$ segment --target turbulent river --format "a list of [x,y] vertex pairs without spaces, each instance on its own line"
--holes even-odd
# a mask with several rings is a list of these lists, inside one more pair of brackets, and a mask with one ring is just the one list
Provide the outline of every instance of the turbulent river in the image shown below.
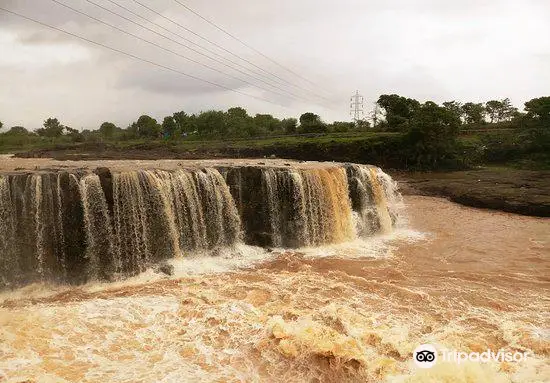
[[[35,282],[0,291],[0,382],[182,382],[186,381],[371,382],[544,382],[550,380],[550,324],[549,313],[550,230],[549,220],[463,207],[442,199],[426,197],[408,197],[394,201],[382,172],[370,188],[374,209],[354,211],[352,222],[344,219],[359,202],[344,202],[345,171],[323,173],[276,173],[263,171],[260,180],[266,200],[267,226],[271,248],[246,245],[236,233],[224,241],[206,231],[199,237],[208,243],[213,235],[224,246],[206,257],[195,242],[190,245],[195,251],[168,260],[175,273],[168,277],[152,267],[139,268],[125,277],[100,282],[94,261],[87,266],[92,276],[78,281],[82,284],[51,283],[25,272]],[[432,369],[419,369],[413,361],[413,351],[418,345],[430,343],[440,348],[465,352],[499,351],[527,352],[528,357],[520,362],[438,362]],[[298,202],[306,211],[320,209],[313,218],[323,224],[301,223],[299,233],[288,232],[286,210],[269,199],[288,177],[304,186],[298,191],[313,198]],[[235,226],[244,208],[237,203],[237,210],[224,213],[224,205],[219,205],[220,218],[214,224]],[[73,184],[84,193],[101,187],[96,176],[77,176]],[[138,242],[132,255],[127,255],[114,238],[113,261],[147,255]],[[84,205],[83,215],[91,217],[86,209],[96,209],[108,219],[117,215],[101,202]],[[96,243],[119,230],[136,230],[129,221],[97,234]],[[217,171],[195,179],[207,186],[223,182]],[[137,214],[147,213],[117,197],[112,200]],[[34,192],[48,182],[31,177],[26,180]],[[336,216],[310,202],[319,198],[337,212]],[[159,182],[167,177],[151,173],[140,182]],[[181,217],[172,216],[170,230],[179,232]],[[365,227],[364,221],[372,222],[372,215],[378,216],[375,230]],[[317,187],[329,179],[332,186],[321,193]],[[224,188],[221,200],[238,199]],[[168,235],[175,241],[168,246],[181,247],[181,237]],[[4,275],[5,284],[18,282],[17,276]],[[374,170],[365,169],[358,177],[374,177]],[[99,219],[85,225],[102,225]],[[203,219],[210,209],[200,209]],[[292,250],[286,240],[298,244]],[[137,185],[131,180],[118,185]],[[88,261],[95,256],[88,248]],[[213,251],[206,243],[203,252]],[[92,248],[98,254],[106,249]]]

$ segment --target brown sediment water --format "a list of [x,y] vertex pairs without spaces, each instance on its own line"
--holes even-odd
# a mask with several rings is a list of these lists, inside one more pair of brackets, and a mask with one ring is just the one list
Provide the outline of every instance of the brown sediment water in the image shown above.
[[[240,244],[219,257],[182,259],[175,262],[176,276],[169,278],[147,271],[130,279],[111,283],[91,282],[80,287],[31,285],[0,295],[0,376],[8,382],[33,381],[105,382],[256,381],[295,382],[309,381],[482,382],[541,382],[550,381],[550,220],[463,207],[442,199],[427,197],[406,197],[407,218],[389,232],[347,242],[303,249],[266,251]],[[439,363],[431,369],[418,369],[412,361],[412,350],[424,342],[463,352],[492,350],[527,351],[530,357],[523,362]],[[353,207],[355,217],[373,215],[368,194]],[[336,185],[332,191],[324,191],[327,202],[337,205],[341,191]],[[306,181],[315,194],[316,176]],[[361,187],[361,176],[357,176],[351,187]],[[347,233],[346,225],[336,222],[343,235]],[[275,214],[273,225],[284,233]],[[265,187],[273,193],[280,183]],[[361,227],[367,231],[383,222]],[[340,177],[337,172],[323,177]],[[262,176],[273,180],[276,176],[270,174]],[[94,208],[104,210],[100,201]],[[0,193],[5,193],[0,177]],[[92,191],[94,182],[86,182]]]

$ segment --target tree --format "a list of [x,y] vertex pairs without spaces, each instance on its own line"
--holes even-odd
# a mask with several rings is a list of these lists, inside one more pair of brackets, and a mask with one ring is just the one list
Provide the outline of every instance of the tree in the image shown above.
[[518,109],[512,105],[510,99],[506,98],[501,101],[502,108],[499,111],[498,116],[497,116],[499,121],[510,121],[515,117],[518,115]]
[[70,137],[72,141],[76,142],[80,142],[84,141],[84,137],[81,132],[80,132],[76,129],[74,129],[70,127],[64,127],[66,131],[66,135]]
[[247,111],[241,107],[232,107],[226,112],[225,117],[227,128],[228,134],[235,136],[239,136],[252,135],[257,130],[253,126],[253,121],[252,117],[248,115]]
[[147,115],[143,115],[138,118],[138,120],[131,125],[129,129],[135,136],[140,137],[149,137],[154,138],[159,136],[161,131],[161,126],[157,123],[156,119],[153,118]]
[[20,136],[29,135],[29,131],[23,127],[21,126],[15,126],[5,133],[5,134],[9,135]]
[[177,134],[178,129],[178,125],[175,120],[173,116],[165,116],[163,120],[162,126],[162,130],[165,136],[171,137],[175,137]]
[[525,103],[525,110],[527,113],[527,117],[531,119],[536,120],[545,124],[550,129],[550,111],[550,96],[544,96],[546,97],[535,98],[530,100]]
[[225,112],[210,110],[212,111],[202,112],[197,116],[196,121],[196,126],[199,134],[205,136],[223,136],[227,131],[227,127],[225,123]]
[[80,133],[82,138],[82,140],[89,142],[100,142],[100,134],[98,130],[83,129]]
[[301,115],[299,120],[300,122],[300,131],[304,133],[322,132],[326,132],[327,128],[325,124],[321,120],[320,116],[311,112],[308,112]]
[[545,152],[550,152],[550,96],[545,96],[547,97],[534,98],[525,103],[527,130],[527,136],[533,149]]
[[227,112],[227,115],[233,118],[241,118],[243,119],[249,117],[247,112],[246,109],[245,109],[241,107],[231,107],[233,108],[229,108]]
[[300,125],[309,125],[321,123],[321,121],[320,116],[311,112],[303,113],[300,117]]
[[485,108],[490,119],[490,123],[498,122],[499,117],[502,113],[503,105],[501,101],[497,100],[491,100],[487,102],[486,101]]
[[462,118],[464,114],[463,107],[461,103],[456,101],[446,101],[448,102],[443,102],[443,107],[451,113],[453,113],[462,123]]
[[2,129],[3,125],[2,121],[0,121],[0,131]]
[[389,95],[381,95],[376,103],[383,109],[388,126],[392,130],[404,130],[417,109],[421,106],[417,100],[400,96],[396,94]]
[[457,116],[452,112],[445,108],[440,106],[433,102],[429,101],[421,105],[410,122],[410,128],[405,138],[405,142],[409,147],[410,156],[419,168],[436,168],[440,162],[453,157],[456,145],[456,138],[458,135],[460,122]]
[[465,121],[468,124],[480,124],[484,122],[485,115],[486,111],[484,105],[480,103],[475,103],[469,102],[462,105],[462,110]]
[[36,133],[40,136],[53,138],[60,137],[63,133],[65,127],[61,124],[57,118],[49,118],[43,122],[43,128],[37,129]]
[[335,132],[341,133],[343,132],[347,132],[354,129],[355,127],[355,123],[351,122],[334,121],[332,124],[332,131]]
[[190,133],[196,130],[195,121],[195,115],[189,115],[183,111],[173,113],[174,120],[177,126],[177,132],[186,133]]
[[266,132],[273,133],[281,129],[281,124],[280,120],[276,118],[269,114],[256,114],[254,118],[254,123],[256,127],[259,132],[265,131]]
[[509,98],[506,98],[502,100],[491,100],[487,102],[485,107],[491,123],[497,122],[508,121],[512,119],[517,112],[517,108],[513,107],[511,103]]
[[281,121],[281,126],[285,133],[290,134],[295,134],[297,130],[297,126],[298,122],[297,119],[293,118],[286,118]]
[[103,122],[100,127],[99,130],[100,135],[106,138],[112,138],[116,132],[117,128],[115,124],[110,122]]

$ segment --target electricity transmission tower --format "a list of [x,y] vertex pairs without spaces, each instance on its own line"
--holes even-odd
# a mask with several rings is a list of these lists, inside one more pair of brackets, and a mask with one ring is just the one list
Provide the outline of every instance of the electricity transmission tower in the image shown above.
[[362,117],[364,114],[363,108],[364,104],[364,100],[363,96],[359,94],[358,89],[355,94],[351,97],[350,102],[351,100],[350,109],[350,115],[353,116],[353,120],[357,126],[358,123],[359,125],[359,121],[362,121]]

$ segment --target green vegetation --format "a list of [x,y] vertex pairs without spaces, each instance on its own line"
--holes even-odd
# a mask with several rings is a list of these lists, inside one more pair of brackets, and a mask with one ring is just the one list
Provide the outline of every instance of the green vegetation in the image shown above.
[[428,102],[417,107],[408,122],[409,126],[407,132],[404,138],[405,148],[408,154],[407,157],[415,161],[412,165],[417,168],[439,168],[441,163],[448,160],[453,160],[456,155],[455,149],[457,145],[456,139],[458,135],[460,123],[459,117],[453,112],[432,102]]
[[525,114],[513,106],[508,98],[501,100],[491,100],[484,103],[462,103],[455,101],[444,102],[441,106],[429,101],[422,104],[416,100],[393,94],[380,96],[377,102],[382,111],[382,117],[374,127],[375,131],[399,132],[403,134],[400,145],[396,148],[401,156],[394,162],[399,168],[423,170],[466,168],[483,164],[505,164],[526,168],[550,168],[550,121],[548,117],[550,113],[550,96],[533,99],[525,103]]
[[394,94],[380,96],[377,102],[379,113],[374,114],[372,128],[367,121],[324,123],[320,116],[310,112],[302,114],[299,119],[291,118],[280,119],[268,114],[249,115],[243,107],[233,107],[226,111],[207,111],[192,115],[182,111],[164,117],[161,122],[144,114],[124,129],[111,122],[105,121],[95,130],[77,130],[64,125],[56,118],[48,118],[40,129],[30,133],[23,127],[15,126],[0,133],[0,151],[9,152],[39,149],[67,150],[75,152],[98,149],[121,153],[126,150],[137,152],[156,149],[158,156],[166,155],[175,158],[205,157],[213,155],[242,156],[260,156],[273,155],[308,160],[328,160],[376,163],[388,167],[419,170],[468,168],[475,165],[506,163],[519,167],[550,168],[550,97],[535,98],[525,103],[525,112],[518,111],[507,98],[480,103],[449,101],[439,105],[431,101],[423,102]]

